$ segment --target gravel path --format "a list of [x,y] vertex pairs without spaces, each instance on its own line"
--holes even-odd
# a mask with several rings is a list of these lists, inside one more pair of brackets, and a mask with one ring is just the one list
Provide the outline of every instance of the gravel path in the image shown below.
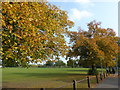
[[[118,88],[118,74],[116,73],[115,75],[111,75],[104,80],[99,84],[98,84],[96,88]],[[120,86],[120,85],[119,84],[119,86]]]

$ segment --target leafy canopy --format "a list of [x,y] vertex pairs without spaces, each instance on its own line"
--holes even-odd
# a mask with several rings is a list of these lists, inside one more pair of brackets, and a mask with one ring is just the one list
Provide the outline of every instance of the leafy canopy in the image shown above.
[[107,28],[107,29],[100,27],[101,23],[99,22],[93,21],[89,23],[88,24],[88,31],[81,30],[81,29],[77,32],[71,32],[69,33],[70,39],[70,43],[73,43],[67,55],[67,57],[71,58],[74,57],[79,57],[77,56],[81,57],[79,58],[80,60],[85,62],[89,64],[89,66],[96,65],[102,63],[103,63],[104,66],[114,66],[116,62],[114,62],[116,61],[112,59],[115,59],[117,57],[118,51],[118,43],[117,45],[118,38],[113,30],[114,29]]
[[[67,51],[63,48],[67,48],[67,46],[65,42],[65,38],[64,38],[68,31],[68,28],[70,28],[73,26],[73,22],[69,20],[68,19],[67,12],[60,9],[54,5],[51,4],[46,2],[2,2],[2,30],[3,28],[2,35],[2,41],[3,47],[2,58],[4,66],[7,62],[9,60],[11,61],[8,63],[16,62],[20,64],[25,63],[33,62],[37,62],[48,59],[53,58],[53,56],[56,56],[60,55],[64,56],[66,52]],[[30,56],[30,58],[26,57],[29,56]]]

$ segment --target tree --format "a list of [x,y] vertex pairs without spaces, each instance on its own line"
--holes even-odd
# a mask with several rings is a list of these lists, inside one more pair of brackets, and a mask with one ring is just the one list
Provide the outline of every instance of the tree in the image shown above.
[[54,62],[49,60],[46,62],[46,66],[51,66],[49,67],[54,66]]
[[[67,35],[68,29],[69,27],[70,29],[73,25],[73,22],[69,20],[68,21],[68,17],[66,11],[61,10],[57,7],[56,6],[46,2],[2,2],[2,38],[3,50],[2,55],[3,65],[5,66],[8,62],[10,60],[13,60],[13,62],[18,62],[20,65],[26,63],[26,64],[30,62],[38,62],[37,59],[41,59],[41,61],[44,60],[53,58],[53,56],[55,56],[59,55],[64,56],[66,52],[66,51],[67,45],[66,45],[64,36]],[[30,59],[26,57],[30,55]],[[11,62],[8,63],[12,63],[12,61]]]
[[78,66],[77,62],[76,61],[76,60],[69,59],[67,62],[67,66],[69,66],[73,68]]
[[67,66],[73,67],[73,60],[69,59],[67,62]]
[[61,60],[59,60],[55,62],[54,66],[59,66],[59,67],[67,65]]
[[115,58],[117,56],[118,52],[118,43],[117,45],[118,38],[113,30],[113,29],[108,28],[106,29],[100,27],[100,22],[93,21],[89,23],[88,24],[88,31],[84,31],[80,29],[79,32],[71,32],[69,33],[70,37],[70,43],[74,43],[73,44],[69,51],[67,55],[67,57],[71,58],[73,57],[77,57],[79,56],[81,61],[83,62],[83,61],[89,64],[90,67],[91,65],[92,70],[94,70],[96,65],[101,64],[103,64],[103,66],[113,66],[115,65],[115,61],[112,59]]
[[117,62],[117,65],[120,69],[120,39],[119,37],[117,44],[118,42],[118,57],[116,58]]
[[2,60],[0,60],[0,66],[2,66]]

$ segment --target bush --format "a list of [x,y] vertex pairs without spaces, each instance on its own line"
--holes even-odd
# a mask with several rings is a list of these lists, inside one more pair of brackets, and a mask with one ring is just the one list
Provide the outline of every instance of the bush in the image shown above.
[[98,75],[98,73],[97,69],[89,69],[88,71],[88,75]]
[[30,65],[30,67],[38,67],[38,65]]

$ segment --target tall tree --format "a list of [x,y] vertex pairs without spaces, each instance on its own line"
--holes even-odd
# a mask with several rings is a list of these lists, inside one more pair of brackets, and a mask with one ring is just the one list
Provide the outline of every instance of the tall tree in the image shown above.
[[69,59],[67,62],[67,66],[72,67],[73,68],[78,66],[77,60]]
[[45,65],[50,67],[54,66],[54,62],[49,60],[45,62],[47,63]]
[[[2,36],[3,51],[2,55],[3,65],[6,65],[8,62],[8,60],[15,60],[18,64],[33,62],[37,62],[38,60],[36,59],[45,60],[48,58],[53,58],[54,55],[64,55],[66,51],[64,48],[67,48],[67,44],[66,46],[64,35],[66,35],[68,30],[68,28],[72,27],[73,23],[72,21],[68,20],[67,12],[59,9],[59,8],[54,5],[49,4],[51,3],[43,2],[2,2],[2,29],[3,27]],[[27,58],[27,56],[29,56],[32,58]]]
[[118,49],[118,53],[117,62],[117,66],[120,67],[120,37],[118,41],[118,47],[119,45]]
[[90,65],[88,66],[91,66],[93,70],[95,69],[95,65],[100,64],[100,63],[104,65],[102,66],[114,66],[115,64],[115,60],[112,60],[117,57],[118,51],[118,43],[117,45],[118,38],[113,30],[113,29],[108,28],[106,29],[100,27],[100,22],[93,21],[89,23],[88,24],[88,31],[84,31],[80,29],[79,32],[70,32],[70,42],[73,43],[72,47],[71,47],[69,52],[68,53],[67,57],[76,57],[80,56],[80,60],[84,61]]
[[67,65],[61,60],[59,60],[55,62],[55,66],[59,66],[59,67]]

